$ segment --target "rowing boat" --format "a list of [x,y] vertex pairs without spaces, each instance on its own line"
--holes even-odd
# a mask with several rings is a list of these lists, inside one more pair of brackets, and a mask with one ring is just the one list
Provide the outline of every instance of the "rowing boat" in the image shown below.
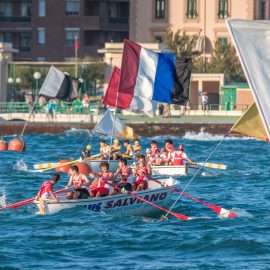
[[[142,201],[127,194],[118,194],[120,195],[115,195],[103,197],[77,200],[68,200],[64,198],[59,198],[59,202],[50,203],[50,202],[45,203],[45,214],[53,214],[65,209],[75,208],[79,206],[85,208],[91,212],[89,213],[98,213],[115,214],[117,213],[131,215],[148,215],[156,213],[160,210]],[[146,190],[133,193],[148,201],[164,207],[169,205],[170,199],[172,195],[173,191],[168,189],[153,181],[149,180],[148,182],[149,188]],[[158,181],[162,182],[162,183],[172,187],[177,187],[180,183],[178,180],[171,178],[163,179]],[[35,201],[35,205],[39,206],[39,202]]]

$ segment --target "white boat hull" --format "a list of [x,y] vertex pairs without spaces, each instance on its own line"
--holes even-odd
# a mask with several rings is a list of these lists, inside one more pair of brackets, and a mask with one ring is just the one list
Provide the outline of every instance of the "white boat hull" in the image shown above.
[[[100,213],[113,214],[117,213],[131,215],[147,215],[155,213],[160,211],[160,210],[138,199],[127,194],[118,194],[120,195],[115,195],[98,198],[93,198],[78,200],[71,200],[61,199],[61,201],[56,203],[49,203],[49,202],[45,204],[46,214],[53,214],[65,209],[73,208],[78,206],[83,207],[93,213]],[[149,183],[149,189],[142,191],[133,193],[143,198],[158,205],[162,206],[166,206],[170,205],[170,199],[172,195],[173,191],[166,188],[162,187],[158,184],[150,180]],[[172,178],[159,180],[168,185],[172,186],[176,186],[180,184],[180,182]],[[39,202],[36,202],[38,207]]]
[[185,165],[177,166],[151,166],[152,174],[152,176],[183,176],[187,175],[188,171],[188,166],[186,163]]

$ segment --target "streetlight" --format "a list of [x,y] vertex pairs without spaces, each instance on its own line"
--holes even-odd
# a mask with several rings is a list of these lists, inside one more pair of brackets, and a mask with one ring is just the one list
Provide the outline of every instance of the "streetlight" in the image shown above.
[[41,77],[41,73],[39,72],[35,72],[33,75],[33,76],[36,81],[36,87],[34,97],[35,100],[38,92],[38,81]]

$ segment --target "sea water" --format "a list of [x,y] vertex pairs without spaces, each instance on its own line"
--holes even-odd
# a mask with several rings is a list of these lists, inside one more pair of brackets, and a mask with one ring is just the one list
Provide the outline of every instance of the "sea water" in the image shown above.
[[[240,215],[238,219],[220,219],[211,209],[182,196],[173,211],[193,217],[188,221],[181,221],[171,216],[167,221],[159,222],[161,214],[150,217],[138,217],[118,215],[92,214],[86,209],[80,208],[65,210],[53,215],[35,215],[36,209],[34,205],[28,205],[15,210],[0,211],[0,269],[200,269],[270,269],[270,188],[270,173],[269,166],[270,144],[257,140],[245,138],[227,138],[209,162],[227,164],[228,170],[206,173],[192,181],[186,192],[206,201],[234,211]],[[98,152],[98,138],[90,138],[88,132],[83,130],[74,130],[56,135],[30,135],[24,137],[28,149],[24,153],[8,152],[0,152],[1,163],[0,180],[0,204],[17,202],[35,196],[43,181],[51,179],[52,170],[45,173],[31,173],[26,171],[32,169],[35,163],[52,162],[68,158],[78,158],[83,147],[89,143],[93,146],[93,154]],[[184,144],[188,156],[197,162],[203,162],[222,137],[201,132],[197,133],[188,133],[183,137],[173,137],[175,144]],[[56,189],[65,186],[69,178],[64,173]],[[189,182],[192,176],[180,177],[182,189]],[[144,138],[142,144],[145,150],[153,138]],[[154,137],[161,147],[166,136]],[[179,194],[175,194],[171,201],[172,205]]]

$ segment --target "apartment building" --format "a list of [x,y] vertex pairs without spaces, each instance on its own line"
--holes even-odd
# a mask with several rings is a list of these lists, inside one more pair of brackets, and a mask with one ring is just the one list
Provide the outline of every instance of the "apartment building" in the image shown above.
[[68,60],[74,58],[74,45],[75,37],[77,37],[79,42],[78,57],[91,56],[97,56],[97,49],[104,46],[104,42],[122,42],[124,38],[128,38],[129,34],[129,0],[44,0],[0,0],[0,42],[12,42],[14,48],[20,51],[13,56],[13,60],[22,61],[59,61]]
[[[229,34],[224,20],[229,17],[243,19],[270,19],[270,0],[130,0],[130,23],[129,27],[130,35],[130,39],[140,42],[146,42],[161,41],[169,29],[175,31],[179,29],[191,35],[199,35],[197,46],[197,50],[207,55],[211,53],[215,42],[219,41],[226,44],[229,40]],[[204,37],[205,39],[205,47],[204,44]]]

